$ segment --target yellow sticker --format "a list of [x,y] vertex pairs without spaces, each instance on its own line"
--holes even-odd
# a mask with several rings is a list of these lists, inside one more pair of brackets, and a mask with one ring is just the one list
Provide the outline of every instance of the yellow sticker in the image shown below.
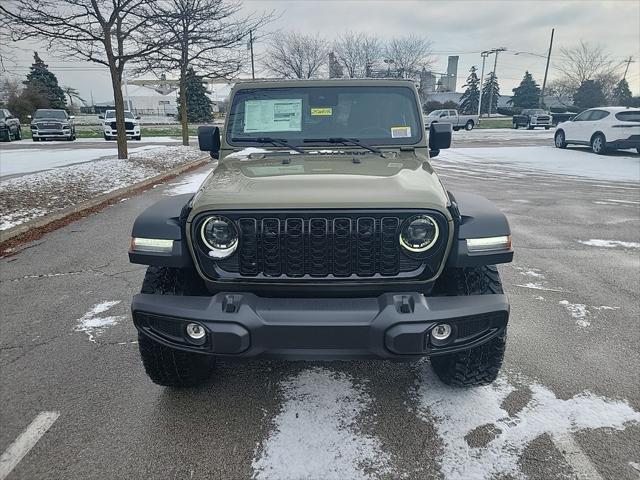
[[411,127],[409,126],[399,126],[395,127],[391,127],[391,134],[392,138],[404,138],[411,137]]
[[311,115],[314,116],[331,116],[332,114],[332,108],[328,107],[329,108],[311,108]]

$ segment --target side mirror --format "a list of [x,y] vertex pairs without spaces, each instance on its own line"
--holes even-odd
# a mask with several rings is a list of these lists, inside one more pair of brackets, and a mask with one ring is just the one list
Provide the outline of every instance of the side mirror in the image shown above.
[[136,116],[135,118],[136,120],[140,120],[141,118],[141,116]]
[[104,119],[105,118],[104,115],[98,115],[99,120],[100,119]]
[[220,129],[218,127],[208,126],[200,126],[198,129],[198,137],[199,147],[201,151],[206,151],[210,152],[211,157],[215,159],[219,159],[219,154],[221,143]]
[[75,120],[75,116],[71,115],[70,117],[69,115],[69,119],[73,120],[74,118]]
[[32,115],[27,115],[27,117],[28,119],[32,119]]
[[452,124],[448,123],[431,123],[429,131],[429,151],[430,157],[434,157],[438,155],[441,149],[447,149],[451,147],[452,133]]

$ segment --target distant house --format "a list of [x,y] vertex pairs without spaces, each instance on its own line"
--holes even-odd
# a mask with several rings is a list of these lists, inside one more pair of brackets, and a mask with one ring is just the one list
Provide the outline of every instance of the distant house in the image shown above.
[[175,92],[167,94],[160,93],[154,89],[149,87],[136,85],[129,85],[123,93],[125,97],[125,102],[130,101],[129,109],[137,115],[148,115],[171,116],[176,115],[178,111],[177,106],[177,100]]

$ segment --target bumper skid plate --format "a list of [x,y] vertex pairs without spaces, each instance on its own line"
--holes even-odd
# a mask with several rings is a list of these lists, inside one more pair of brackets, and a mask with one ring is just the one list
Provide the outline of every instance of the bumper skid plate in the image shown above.
[[[183,350],[230,357],[260,357],[327,360],[357,358],[411,359],[422,356],[431,356],[465,350],[488,341],[506,328],[509,314],[509,304],[505,294],[458,297],[426,297],[417,293],[391,293],[372,298],[264,298],[252,294],[220,293],[210,297],[139,294],[134,297],[132,307],[134,323],[140,332],[167,346]],[[185,333],[188,322],[197,322],[207,330],[206,341],[195,345]],[[452,328],[451,338],[444,342],[431,342],[430,332],[438,323],[448,323]]]

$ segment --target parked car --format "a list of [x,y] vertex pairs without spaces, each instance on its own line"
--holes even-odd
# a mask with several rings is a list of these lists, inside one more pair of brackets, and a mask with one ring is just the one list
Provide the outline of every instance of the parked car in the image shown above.
[[[103,135],[105,140],[110,140],[115,139],[117,135],[116,118],[116,110],[106,110],[104,115],[99,115],[99,118],[103,120]],[[137,140],[141,140],[140,116],[134,116],[132,112],[128,111],[124,111],[125,121],[125,129],[127,137]]]
[[432,123],[450,123],[454,131],[457,131],[463,128],[468,131],[472,130],[478,123],[478,115],[460,115],[457,110],[436,110],[429,113],[425,118],[425,127],[428,129]]
[[132,313],[142,362],[149,377],[157,384],[176,387],[195,386],[211,376],[216,358],[247,359],[258,357],[323,360],[372,358],[411,361],[430,356],[432,367],[443,383],[465,387],[485,385],[497,379],[506,347],[509,306],[495,263],[509,263],[513,256],[508,220],[493,203],[478,195],[447,191],[428,161],[451,143],[451,124],[432,123],[427,138],[417,90],[412,81],[375,79],[237,82],[233,88],[223,135],[215,126],[201,126],[198,131],[200,149],[220,161],[196,193],[168,197],[149,207],[134,221],[129,261],[148,266],[140,294],[133,296]]
[[21,132],[21,126],[20,122],[18,118],[13,116],[7,109],[0,109],[0,140],[8,142],[12,140],[21,140],[22,137]]
[[514,129],[517,129],[521,126],[531,130],[537,127],[544,127],[547,131],[552,125],[552,117],[550,113],[542,109],[525,109],[518,115],[514,115],[512,120]]
[[571,120],[559,124],[555,133],[555,146],[559,148],[566,148],[568,144],[589,145],[594,153],[603,154],[608,150],[625,149],[635,149],[640,154],[640,109],[625,107],[601,107],[585,110]]
[[33,115],[28,117],[31,121],[30,127],[33,141],[48,140],[60,138],[72,141],[76,139],[76,132],[74,122],[74,116],[70,116],[65,110],[59,109],[38,109]]
[[564,112],[562,113],[552,113],[552,126],[556,126],[560,123],[570,120],[578,114],[574,112]]

